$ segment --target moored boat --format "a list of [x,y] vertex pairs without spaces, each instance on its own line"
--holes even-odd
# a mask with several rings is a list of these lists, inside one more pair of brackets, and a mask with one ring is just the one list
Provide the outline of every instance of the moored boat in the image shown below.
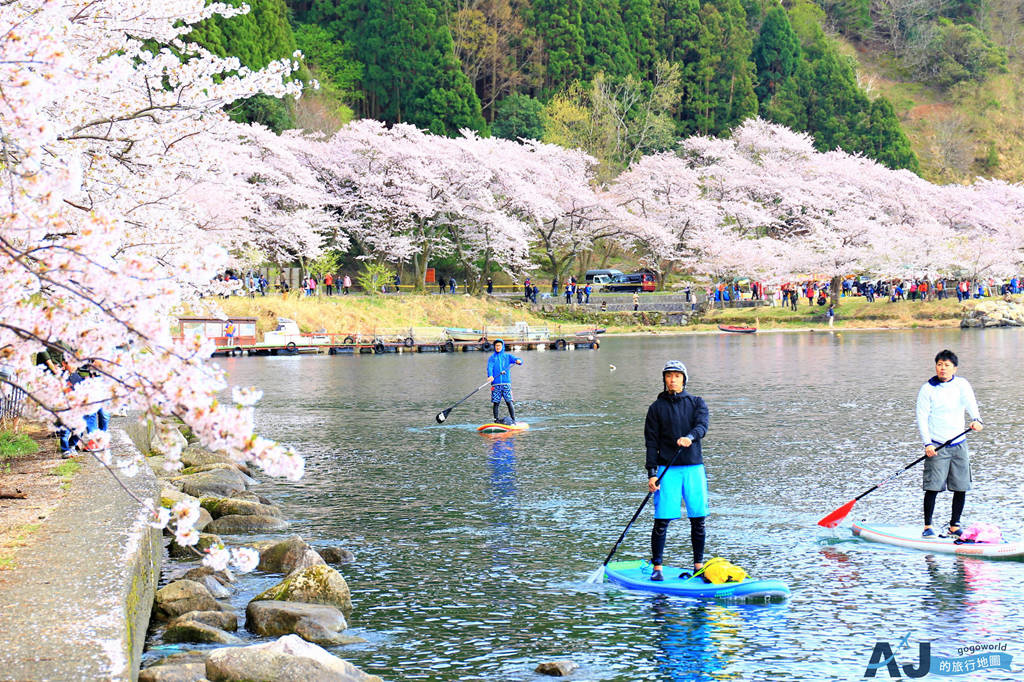
[[718,327],[721,331],[735,333],[755,333],[758,329],[755,327],[749,327],[733,325],[718,325]]

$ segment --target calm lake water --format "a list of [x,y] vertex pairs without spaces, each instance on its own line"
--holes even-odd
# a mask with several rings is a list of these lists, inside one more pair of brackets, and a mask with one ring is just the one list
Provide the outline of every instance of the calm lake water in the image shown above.
[[[1024,666],[1024,563],[985,561],[886,548],[852,538],[848,522],[920,523],[920,468],[858,502],[844,527],[828,532],[815,521],[921,454],[912,410],[919,385],[932,375],[934,353],[948,346],[961,357],[960,374],[973,383],[987,425],[971,439],[976,489],[969,494],[965,522],[989,521],[1022,536],[1023,392],[1019,371],[1024,332],[999,330],[702,335],[653,338],[605,338],[599,351],[519,352],[525,364],[512,370],[518,416],[532,425],[528,432],[505,438],[481,437],[474,426],[490,420],[489,403],[481,391],[437,426],[433,416],[485,380],[485,353],[349,357],[309,356],[219,359],[233,382],[264,389],[257,419],[263,434],[297,446],[307,457],[307,476],[298,484],[268,481],[258,489],[282,505],[296,532],[315,543],[341,545],[356,552],[357,562],[340,569],[354,592],[350,631],[370,641],[334,651],[367,671],[392,680],[534,680],[538,662],[568,657],[581,665],[572,680],[861,680],[875,643],[909,638],[912,648],[896,652],[900,663],[917,664],[917,643],[930,640],[933,655],[956,656],[959,646],[1005,643],[1014,671],[972,675],[970,679],[1019,679]],[[794,596],[784,604],[737,604],[689,601],[583,582],[604,558],[644,495],[642,417],[660,388],[660,369],[667,359],[681,359],[690,371],[690,389],[708,402],[712,422],[704,446],[711,496],[707,554],[727,557],[755,576],[788,580]],[[647,508],[616,554],[617,559],[648,557],[651,511]],[[671,526],[666,561],[683,567],[691,559],[686,521]],[[254,575],[243,579],[238,605],[279,577]],[[950,494],[940,495],[936,522],[948,519]]]

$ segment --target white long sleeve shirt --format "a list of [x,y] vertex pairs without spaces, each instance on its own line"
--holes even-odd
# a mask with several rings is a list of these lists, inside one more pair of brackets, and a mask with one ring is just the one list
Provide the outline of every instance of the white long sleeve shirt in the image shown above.
[[[972,420],[981,421],[980,415],[974,392],[968,381],[955,375],[950,381],[940,382],[934,377],[921,386],[917,400],[916,409],[917,422],[922,441],[925,446],[943,443],[965,430],[964,413],[966,409]],[[965,438],[960,438],[953,445],[959,444]]]

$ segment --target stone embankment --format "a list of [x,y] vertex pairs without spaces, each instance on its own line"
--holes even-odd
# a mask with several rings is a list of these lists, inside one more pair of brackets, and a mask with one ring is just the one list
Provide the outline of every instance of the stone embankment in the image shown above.
[[[167,538],[169,555],[175,559],[163,573],[178,576],[156,591],[151,632],[164,643],[192,643],[208,647],[171,655],[140,672],[140,682],[167,682],[259,680],[326,680],[370,682],[382,679],[366,673],[322,648],[365,641],[345,634],[353,606],[348,586],[341,574],[327,563],[343,564],[354,560],[352,553],[336,546],[317,550],[298,536],[247,543],[241,535],[275,533],[289,528],[278,506],[252,490],[257,483],[254,472],[227,457],[191,444],[183,437],[182,471],[166,472],[162,455],[148,456],[147,461],[160,482],[159,502],[167,507],[189,499],[203,509],[196,527],[200,532],[199,551],[216,544],[253,546],[260,554],[258,572],[280,574],[280,582],[251,599],[244,611],[245,630],[252,636],[279,638],[269,642],[242,646],[247,641],[237,634],[240,617],[228,601],[235,592],[235,578],[230,570],[215,571],[201,564],[194,548],[179,546],[169,534]],[[137,432],[132,437],[144,451],[160,450],[160,443],[151,442],[149,433]]]
[[1024,305],[1008,297],[1003,300],[990,300],[982,301],[972,308],[965,307],[961,324],[961,328],[980,328],[1010,326],[1024,326]]
[[[162,549],[159,532],[147,525],[147,516],[140,505],[119,487],[96,458],[85,456],[80,471],[72,479],[70,491],[37,532],[33,543],[18,552],[18,571],[14,580],[0,581],[0,680],[132,680],[137,673],[160,569]],[[140,499],[154,498],[160,486],[152,473],[144,469],[136,476],[123,482]],[[134,447],[122,430],[112,432],[112,447],[124,452]]]

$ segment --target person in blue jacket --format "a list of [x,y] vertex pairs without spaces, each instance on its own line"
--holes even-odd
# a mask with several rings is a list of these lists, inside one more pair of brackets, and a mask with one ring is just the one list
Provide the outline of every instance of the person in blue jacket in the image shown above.
[[[669,523],[681,517],[684,502],[690,524],[694,571],[702,569],[706,534],[705,519],[707,512],[707,481],[702,457],[701,440],[706,434],[709,422],[708,409],[703,399],[685,392],[688,375],[685,365],[681,361],[671,360],[663,368],[663,390],[648,410],[644,429],[646,449],[645,466],[648,478],[648,491],[654,493],[655,518],[651,541],[653,571],[650,580],[663,581],[662,564]],[[665,471],[659,486],[658,478]]]
[[487,368],[488,378],[491,382],[491,398],[494,421],[498,422],[499,405],[504,400],[508,408],[510,422],[515,425],[515,413],[510,381],[510,368],[512,364],[520,365],[524,364],[521,359],[504,351],[505,344],[502,339],[495,339],[493,345],[494,351],[488,359]]

